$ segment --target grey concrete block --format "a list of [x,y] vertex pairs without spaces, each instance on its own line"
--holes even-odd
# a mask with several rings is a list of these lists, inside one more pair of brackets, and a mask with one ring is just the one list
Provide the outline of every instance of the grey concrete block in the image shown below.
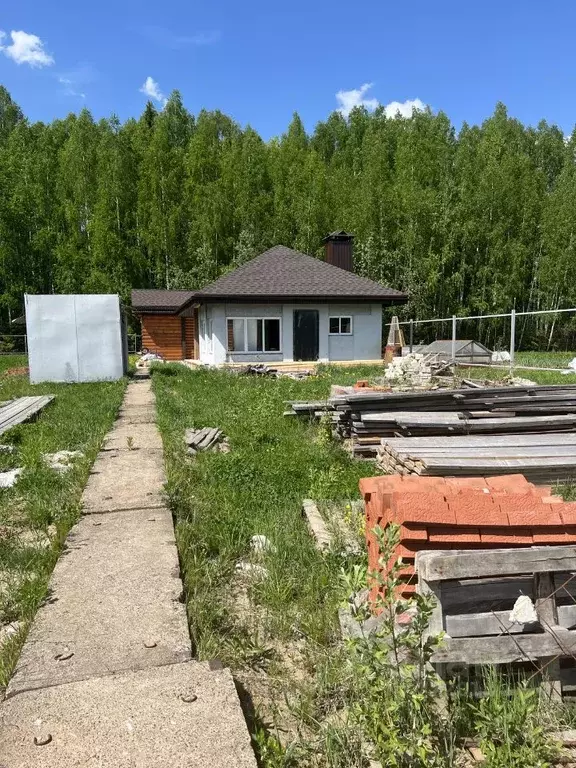
[[[157,452],[139,451],[121,451],[104,451],[99,454],[94,464],[82,497],[83,511],[87,513],[153,508],[160,506],[164,503],[163,485],[166,479],[162,459]],[[139,432],[135,432],[135,440]]]
[[[30,689],[55,685],[121,671],[140,669],[179,662],[190,658],[191,652],[185,607],[180,601],[182,590],[171,513],[165,509],[122,512],[84,517],[72,530],[67,541],[66,549],[56,565],[49,587],[49,598],[37,615],[8,689],[8,696]],[[74,655],[66,659],[56,658],[70,652]],[[156,644],[151,648],[144,647],[149,641]]]
[[[190,662],[143,671],[108,676],[20,694],[0,705],[0,760],[9,768],[185,768],[256,768],[256,763],[232,678],[228,670],[210,671],[205,664]],[[41,734],[51,740],[44,746],[35,746],[34,737]]]

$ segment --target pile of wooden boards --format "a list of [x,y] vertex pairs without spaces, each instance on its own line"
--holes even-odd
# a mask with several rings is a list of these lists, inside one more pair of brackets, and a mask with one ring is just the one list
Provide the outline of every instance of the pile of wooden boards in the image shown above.
[[199,429],[186,429],[184,439],[187,446],[187,452],[191,455],[195,455],[199,452],[215,449],[225,452],[229,452],[229,443],[220,429],[207,427]]
[[45,407],[54,399],[54,395],[47,395],[43,396],[30,396],[17,398],[11,401],[5,402],[0,405],[0,434],[2,434],[18,424],[23,423],[31,419]]
[[504,475],[521,472],[532,483],[570,482],[576,479],[576,433],[555,433],[528,434],[440,437],[384,438],[377,454],[378,466],[386,473],[407,475],[483,477],[487,475]]
[[576,385],[558,385],[550,386],[524,385],[520,386],[469,387],[458,389],[441,389],[413,392],[385,392],[367,389],[334,396],[325,402],[293,403],[291,412],[298,416],[317,417],[329,412],[336,436],[342,439],[352,439],[352,452],[358,456],[375,456],[383,438],[393,437],[491,435],[574,432],[576,428]]

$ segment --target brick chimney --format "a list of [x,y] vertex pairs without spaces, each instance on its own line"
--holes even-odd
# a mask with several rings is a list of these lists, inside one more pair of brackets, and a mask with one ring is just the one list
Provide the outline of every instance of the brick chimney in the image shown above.
[[325,246],[325,261],[328,263],[346,270],[353,272],[353,235],[342,231],[334,231],[322,239]]

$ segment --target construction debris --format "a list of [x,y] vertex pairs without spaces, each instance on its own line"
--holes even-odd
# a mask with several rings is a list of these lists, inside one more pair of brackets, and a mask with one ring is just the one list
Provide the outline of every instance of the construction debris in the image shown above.
[[276,552],[276,547],[272,543],[265,535],[259,534],[254,534],[251,539],[251,548],[253,552],[259,555],[270,552]]
[[393,357],[390,363],[387,367],[384,373],[384,380],[393,384],[416,386],[423,386],[431,382],[433,374],[432,363],[433,357],[415,353],[400,357]]
[[196,455],[199,451],[218,450],[227,454],[230,450],[229,442],[220,429],[207,427],[200,429],[186,429],[184,439],[190,455]]
[[66,473],[71,469],[75,460],[84,457],[83,453],[79,451],[73,451],[64,450],[50,454],[44,454],[43,458],[46,464],[52,469],[60,473]]
[[23,622],[15,621],[5,625],[0,626],[0,647],[11,638],[18,634],[18,633],[23,626]]
[[19,477],[24,470],[23,468],[17,468],[11,470],[0,473],[0,488],[4,489],[12,487],[17,481]]
[[0,408],[0,434],[2,434],[18,424],[25,422],[31,419],[45,407],[54,399],[54,395],[47,395],[45,396],[35,396],[21,397],[7,403]]
[[281,378],[286,377],[298,380],[307,378],[312,375],[313,370],[294,370],[274,368],[263,364],[249,365],[232,370],[241,375],[246,375],[275,378]]
[[240,573],[243,573],[252,578],[261,580],[267,578],[269,574],[268,570],[264,566],[257,564],[241,561],[236,564],[235,570]]

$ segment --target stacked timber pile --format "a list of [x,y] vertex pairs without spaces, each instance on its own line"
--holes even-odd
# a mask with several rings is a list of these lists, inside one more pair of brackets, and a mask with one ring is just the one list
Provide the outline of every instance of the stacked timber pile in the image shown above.
[[[326,401],[292,403],[289,414],[313,419],[329,414],[335,436],[343,440],[352,440],[352,453],[359,457],[377,457],[384,471],[411,472],[420,471],[424,474],[500,474],[511,471],[525,472],[536,477],[540,471],[548,480],[565,479],[576,474],[576,446],[570,447],[564,436],[576,432],[576,385],[560,385],[540,386],[529,383],[518,386],[469,387],[458,389],[440,389],[411,392],[395,392],[366,388],[343,388]],[[434,445],[445,449],[436,455],[420,456],[413,451],[423,443],[394,443],[393,438],[422,438],[427,437],[471,438],[481,435],[481,441],[476,444],[472,438],[462,444],[434,441]],[[555,436],[547,443],[529,439],[534,434]],[[501,453],[479,454],[482,448],[502,448]],[[470,451],[474,445],[477,450],[468,454],[451,453],[451,447]],[[471,463],[480,458],[494,458],[493,463]],[[547,445],[545,454],[534,452],[538,445]],[[509,436],[510,440],[488,441],[494,436]],[[441,461],[452,456],[461,463]],[[420,463],[429,458],[427,469]],[[520,436],[527,436],[527,440],[521,441]],[[520,450],[525,446],[531,450]]]
[[576,386],[547,386],[527,385],[514,387],[498,387],[447,389],[417,392],[383,392],[363,390],[330,398],[327,407],[332,409],[332,418],[336,434],[343,439],[352,438],[355,456],[375,456],[382,438],[393,437],[471,435],[576,431]]
[[[430,437],[384,438],[378,450],[377,460],[379,466],[384,472],[405,475],[482,477],[488,475],[504,475],[512,472],[521,473],[534,483],[570,482],[576,479],[576,433],[552,432],[544,434],[528,434],[468,435],[448,437]],[[538,431],[536,425],[532,432]]]

